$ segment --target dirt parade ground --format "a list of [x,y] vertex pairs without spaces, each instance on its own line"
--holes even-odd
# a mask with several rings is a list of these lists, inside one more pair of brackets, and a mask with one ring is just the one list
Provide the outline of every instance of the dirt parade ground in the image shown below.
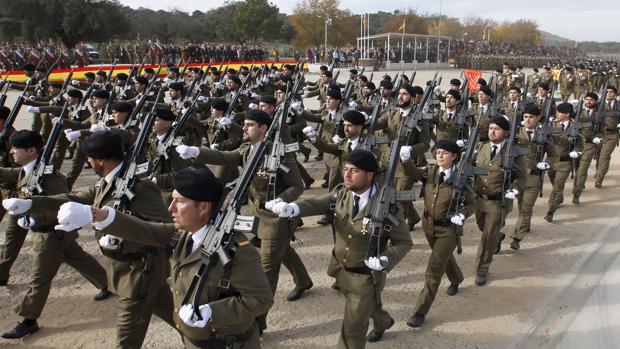
[[[477,249],[481,235],[472,216],[464,224],[463,253],[456,258],[466,278],[455,297],[447,297],[448,280],[444,278],[436,299],[422,326],[414,331],[405,324],[423,287],[425,270],[430,251],[419,224],[412,233],[414,247],[398,266],[388,274],[386,286],[382,294],[383,306],[397,322],[377,344],[368,343],[367,348],[540,348],[571,347],[568,338],[581,338],[620,331],[620,322],[601,319],[580,326],[584,312],[594,311],[593,296],[598,294],[602,279],[607,286],[620,282],[619,271],[610,268],[620,267],[620,263],[614,263],[620,251],[620,156],[616,148],[609,171],[601,189],[594,188],[594,160],[580,205],[571,204],[572,180],[567,183],[564,203],[555,214],[553,223],[544,222],[551,185],[546,177],[543,197],[536,201],[531,232],[521,244],[521,251],[510,250],[510,237],[504,240],[501,253],[494,258],[489,275],[489,283],[481,288],[474,284]],[[314,285],[299,301],[287,302],[286,296],[294,287],[290,273],[283,267],[274,306],[269,313],[267,330],[262,339],[263,348],[330,348],[338,342],[345,299],[330,287],[333,281],[326,273],[333,244],[331,228],[317,225],[318,216],[304,219],[304,226],[297,231],[298,242],[293,245],[308,269]],[[115,342],[116,298],[94,303],[92,297],[98,291],[75,271],[64,264],[55,279],[43,314],[38,320],[41,330],[19,341],[0,340],[0,348],[112,348]],[[10,330],[20,319],[13,311],[27,287],[33,258],[29,236],[12,270],[9,286],[0,288],[0,331]],[[182,348],[181,338],[175,330],[157,318],[153,318],[143,348]],[[316,181],[302,196],[315,196],[326,192],[320,186],[325,164],[312,160],[317,150],[309,145],[314,151],[305,165]],[[92,230],[82,229],[78,240],[84,249],[98,258],[102,258]],[[85,169],[75,188],[93,184],[98,178],[91,169]],[[442,87],[446,89],[451,78],[459,78],[461,71],[443,69]],[[16,125],[18,129],[30,128],[30,116],[23,107]],[[517,216],[516,204],[502,231],[508,235],[513,231]],[[421,85],[433,76],[434,71],[419,71],[414,82]],[[305,102],[306,106],[316,107],[318,102],[313,98]],[[383,73],[375,71],[373,80],[378,84]],[[12,93],[6,105],[11,107],[17,94]],[[617,347],[618,343],[598,346],[590,343],[591,347]],[[422,203],[420,198],[414,205],[421,214]],[[66,173],[70,164],[67,159],[61,172]],[[339,80],[345,80],[348,72],[343,69]],[[315,81],[317,74],[307,74],[307,79]],[[0,230],[5,228],[6,216]],[[419,194],[419,183],[414,190]]]

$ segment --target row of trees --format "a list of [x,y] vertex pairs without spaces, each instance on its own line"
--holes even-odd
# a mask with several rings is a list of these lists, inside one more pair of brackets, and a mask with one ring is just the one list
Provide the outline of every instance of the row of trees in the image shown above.
[[[300,0],[291,16],[279,12],[277,6],[265,0],[228,1],[224,5],[206,12],[198,11],[187,13],[178,10],[156,11],[142,8],[132,9],[114,0],[0,0],[0,39],[12,41],[18,40],[35,41],[55,37],[70,46],[80,41],[102,42],[112,39],[132,39],[139,35],[143,38],[160,38],[163,42],[178,41],[242,42],[259,40],[292,43],[299,48],[318,46],[324,42],[326,17],[330,19],[328,29],[329,44],[335,46],[353,45],[359,32],[360,16],[340,8],[340,0]],[[470,17],[463,20],[430,14],[422,14],[410,9],[391,12],[381,11],[370,15],[371,34],[386,32],[398,32],[404,21],[407,33],[427,34],[435,35],[440,34],[468,40],[484,40],[491,32],[491,40],[522,46],[541,43],[541,36],[535,22],[524,20],[500,23],[477,17]]]

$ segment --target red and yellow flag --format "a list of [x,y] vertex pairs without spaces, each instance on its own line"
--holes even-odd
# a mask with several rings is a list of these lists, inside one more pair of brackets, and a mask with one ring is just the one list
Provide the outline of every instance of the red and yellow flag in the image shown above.
[[467,79],[468,83],[468,88],[470,92],[470,93],[474,93],[476,91],[477,87],[477,83],[479,79],[482,75],[482,70],[464,69],[463,74],[466,79]]

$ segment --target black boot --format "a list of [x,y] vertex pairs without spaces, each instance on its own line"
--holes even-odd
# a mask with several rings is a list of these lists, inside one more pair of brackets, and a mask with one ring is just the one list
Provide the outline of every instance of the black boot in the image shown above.
[[17,339],[36,332],[39,328],[36,320],[29,319],[25,319],[24,321],[19,323],[11,330],[2,334],[1,337],[7,339]]

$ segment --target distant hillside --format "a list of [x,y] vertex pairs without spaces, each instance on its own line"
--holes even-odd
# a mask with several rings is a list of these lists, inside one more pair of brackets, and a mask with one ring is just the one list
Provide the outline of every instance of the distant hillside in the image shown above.
[[542,38],[543,44],[552,44],[559,45],[557,44],[564,45],[573,44],[574,46],[574,40],[569,39],[544,31],[540,31]]

